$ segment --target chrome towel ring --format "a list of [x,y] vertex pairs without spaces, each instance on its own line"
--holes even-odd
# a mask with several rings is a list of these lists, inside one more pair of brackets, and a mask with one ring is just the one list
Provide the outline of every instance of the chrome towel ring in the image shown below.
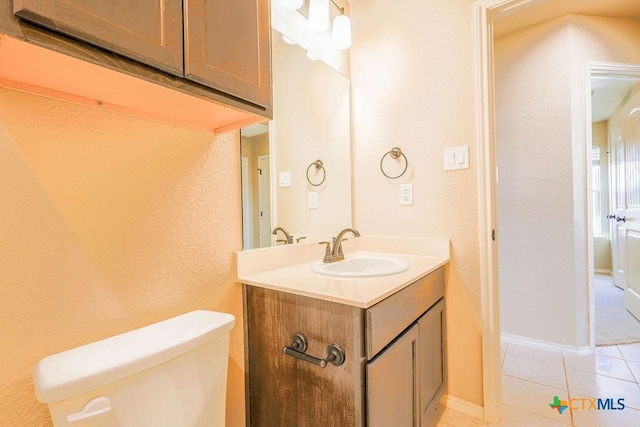
[[[408,160],[406,156],[399,147],[393,147],[389,152],[385,153],[381,159],[380,164],[380,169],[384,176],[390,179],[396,179],[402,176],[407,171],[408,165]],[[391,176],[385,172],[383,165],[384,160],[388,156],[394,160],[398,160],[401,156],[404,160],[405,164],[403,170],[399,174],[395,176]]]
[[[319,159],[314,162],[311,163],[308,167],[306,173],[306,177],[309,184],[316,187],[321,185],[325,182],[326,176],[326,171],[324,167],[323,162],[323,161]],[[322,172],[322,180],[318,183],[316,183],[312,182],[310,175],[310,171],[313,166],[315,166],[316,171],[316,175],[319,174],[320,169]]]

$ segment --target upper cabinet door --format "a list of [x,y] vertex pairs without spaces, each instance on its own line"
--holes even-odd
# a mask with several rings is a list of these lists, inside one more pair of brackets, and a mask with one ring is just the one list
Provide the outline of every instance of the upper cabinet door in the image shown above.
[[189,79],[267,108],[271,107],[271,74],[269,4],[269,0],[184,0],[185,20],[185,76]]
[[14,0],[14,13],[19,17],[99,46],[178,76],[183,76],[183,47],[182,0],[19,0]]

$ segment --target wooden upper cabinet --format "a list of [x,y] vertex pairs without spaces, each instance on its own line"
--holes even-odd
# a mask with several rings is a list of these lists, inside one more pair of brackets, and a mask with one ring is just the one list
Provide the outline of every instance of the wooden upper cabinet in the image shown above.
[[185,76],[189,79],[267,108],[271,107],[271,73],[269,0],[184,0]]
[[183,4],[181,0],[14,0],[14,13],[21,18],[80,39],[178,76],[183,76]]

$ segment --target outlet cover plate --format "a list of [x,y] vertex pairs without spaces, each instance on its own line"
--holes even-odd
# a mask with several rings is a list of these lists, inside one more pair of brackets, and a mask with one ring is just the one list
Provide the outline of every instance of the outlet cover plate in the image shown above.
[[413,184],[401,184],[400,187],[400,205],[406,206],[413,205]]
[[318,192],[313,191],[309,191],[311,192],[308,192],[308,208],[311,209],[318,209]]

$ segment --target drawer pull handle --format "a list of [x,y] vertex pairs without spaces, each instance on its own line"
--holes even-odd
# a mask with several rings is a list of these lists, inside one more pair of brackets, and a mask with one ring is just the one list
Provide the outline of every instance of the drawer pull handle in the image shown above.
[[343,348],[339,344],[335,343],[330,344],[327,348],[327,355],[325,359],[321,359],[307,354],[305,352],[307,348],[307,343],[306,339],[303,335],[298,333],[293,336],[291,345],[283,347],[284,353],[297,359],[312,363],[322,368],[326,367],[328,363],[338,366],[342,365],[345,360],[345,353]]

